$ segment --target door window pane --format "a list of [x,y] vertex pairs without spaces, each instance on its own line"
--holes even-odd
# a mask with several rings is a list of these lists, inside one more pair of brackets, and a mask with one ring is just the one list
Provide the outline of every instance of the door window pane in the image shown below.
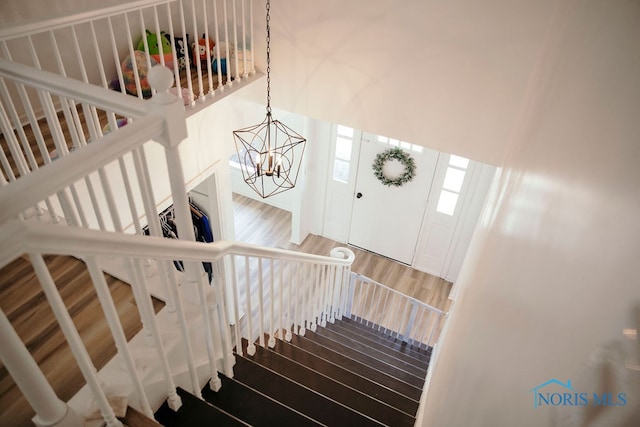
[[462,187],[464,180],[465,175],[465,171],[459,169],[455,169],[448,166],[444,181],[443,188],[450,190],[454,192],[459,193]]
[[346,126],[338,125],[337,128],[337,134],[343,136],[345,136],[349,138],[353,138],[354,133],[354,129]]
[[465,169],[467,168],[469,163],[469,159],[458,156],[452,155],[450,155],[450,157],[449,164],[460,168]]
[[437,206],[436,211],[440,213],[453,216],[458,198],[458,194],[446,190],[442,190],[440,196]]
[[338,136],[336,142],[336,152],[335,156],[336,158],[349,161],[351,157],[352,145],[352,140]]
[[333,179],[346,184],[349,180],[350,162],[338,159],[335,159],[334,162],[333,175]]

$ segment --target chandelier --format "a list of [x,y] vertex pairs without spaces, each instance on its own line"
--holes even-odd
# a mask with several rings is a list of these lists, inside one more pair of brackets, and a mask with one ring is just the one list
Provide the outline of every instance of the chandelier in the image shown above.
[[258,194],[264,198],[286,191],[295,187],[303,155],[306,139],[279,121],[273,119],[271,109],[270,80],[270,0],[266,1],[266,29],[267,95],[266,118],[259,124],[233,131],[237,154],[237,158],[241,168],[244,181]]

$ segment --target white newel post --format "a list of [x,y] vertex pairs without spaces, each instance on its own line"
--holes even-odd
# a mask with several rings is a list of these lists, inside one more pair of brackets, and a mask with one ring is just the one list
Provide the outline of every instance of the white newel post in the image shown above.
[[[178,234],[179,240],[195,241],[195,237],[188,203],[188,199],[183,168],[179,151],[179,145],[187,136],[187,132],[183,105],[181,101],[167,90],[173,85],[173,76],[169,69],[163,66],[155,66],[149,71],[148,80],[152,88],[156,91],[151,100],[154,109],[165,118],[164,138],[160,142],[165,148],[166,158]],[[196,288],[198,281],[199,266],[195,262],[185,263],[185,275],[186,279],[185,296],[192,302],[198,302],[198,294]]]
[[83,420],[69,407],[63,401],[59,399],[27,349],[11,325],[4,312],[0,311],[0,341],[2,345],[0,349],[0,358],[36,414],[32,420],[36,426],[61,426],[78,427],[83,425]]
[[[155,66],[149,71],[148,80],[152,88],[157,91],[152,98],[154,109],[165,118],[164,140],[160,142],[164,145],[176,221],[179,239],[195,242],[195,237],[185,182],[185,178],[178,146],[187,136],[187,130],[183,104],[182,100],[171,94],[169,90],[173,83],[173,74],[169,69],[163,66]],[[185,262],[185,282],[182,288],[185,298],[189,301],[199,304],[204,324],[204,331],[208,354],[211,379],[210,388],[215,391],[219,390],[221,386],[221,380],[219,379],[214,344],[214,337],[211,324],[212,317],[208,305],[207,295],[208,288],[205,283],[202,268],[200,262]],[[194,394],[199,397],[201,391],[194,389]],[[213,305],[219,301],[210,301]],[[195,380],[195,371],[191,375]],[[217,329],[221,330],[220,325],[216,325]]]

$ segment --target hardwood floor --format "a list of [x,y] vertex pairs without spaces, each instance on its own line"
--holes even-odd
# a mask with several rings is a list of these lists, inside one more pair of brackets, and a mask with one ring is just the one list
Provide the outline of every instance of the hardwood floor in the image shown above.
[[448,298],[452,283],[381,256],[316,235],[309,235],[300,246],[290,242],[291,224],[291,213],[287,211],[253,200],[238,194],[234,194],[234,224],[236,232],[236,239],[243,242],[327,256],[334,247],[347,246],[357,255],[351,270],[442,310],[448,309]]
[[[27,257],[20,257],[0,271],[0,306],[27,347],[60,398],[65,401],[71,398],[85,383],[78,367],[40,287]],[[84,262],[71,257],[49,255],[44,257],[53,278],[81,336],[96,368],[100,370],[116,353],[116,349]],[[4,366],[0,366],[0,426],[32,426],[31,419],[34,413]],[[142,327],[130,286],[110,276],[105,275],[127,339],[131,339]],[[154,301],[156,312],[165,304]]]

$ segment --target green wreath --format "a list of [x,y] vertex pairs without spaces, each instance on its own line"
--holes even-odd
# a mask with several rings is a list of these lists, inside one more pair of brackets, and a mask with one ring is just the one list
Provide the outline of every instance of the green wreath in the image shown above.
[[[372,168],[377,179],[387,186],[401,186],[414,179],[416,166],[413,158],[398,147],[393,147],[377,155],[373,164]],[[397,178],[391,179],[385,176],[383,171],[383,167],[386,162],[393,159],[398,160],[404,165],[405,169],[404,173]]]

